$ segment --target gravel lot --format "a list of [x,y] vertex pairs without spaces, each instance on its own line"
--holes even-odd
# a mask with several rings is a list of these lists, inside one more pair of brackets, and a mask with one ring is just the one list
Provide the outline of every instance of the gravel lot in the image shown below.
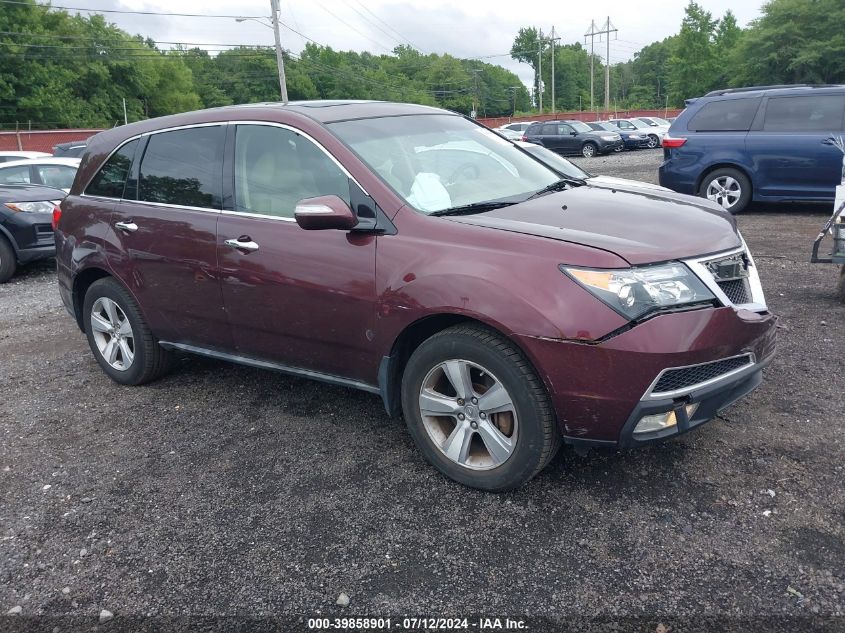
[[[578,455],[566,447],[541,475],[520,491],[496,496],[466,489],[441,477],[417,454],[402,423],[387,418],[378,399],[368,394],[198,358],[186,358],[169,377],[143,388],[125,388],[112,383],[97,366],[83,337],[61,306],[51,262],[31,267],[0,289],[0,434],[0,614],[19,606],[23,615],[80,616],[89,631],[103,608],[119,616],[438,615],[531,616],[532,631],[556,631],[561,618],[634,616],[636,630],[660,631],[664,621],[680,632],[710,616],[720,630],[780,627],[773,618],[787,618],[788,629],[841,630],[845,625],[845,328],[845,307],[835,300],[836,269],[807,263],[811,243],[828,212],[827,206],[753,209],[738,219],[757,260],[771,309],[781,317],[779,352],[760,389],[696,432],[637,452]],[[576,161],[595,173],[655,181],[661,151],[644,151]],[[351,596],[348,608],[334,605],[341,591]]]

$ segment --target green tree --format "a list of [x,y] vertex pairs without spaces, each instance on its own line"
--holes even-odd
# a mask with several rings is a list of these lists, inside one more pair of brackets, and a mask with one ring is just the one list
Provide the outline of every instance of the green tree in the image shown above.
[[711,13],[706,11],[692,0],[686,8],[680,31],[674,43],[669,76],[670,88],[670,103],[682,106],[684,99],[699,96],[707,92],[714,83],[717,65],[717,61],[714,44],[714,32],[719,20],[714,20]]

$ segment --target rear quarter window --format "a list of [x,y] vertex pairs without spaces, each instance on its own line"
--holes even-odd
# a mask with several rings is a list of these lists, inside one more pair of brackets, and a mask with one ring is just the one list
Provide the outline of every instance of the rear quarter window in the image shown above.
[[135,139],[127,143],[115,152],[111,156],[92,180],[84,192],[87,195],[119,199],[123,197],[126,182],[139,140]]
[[737,99],[715,101],[705,104],[691,119],[687,125],[687,129],[691,131],[748,131],[760,104],[762,98]]

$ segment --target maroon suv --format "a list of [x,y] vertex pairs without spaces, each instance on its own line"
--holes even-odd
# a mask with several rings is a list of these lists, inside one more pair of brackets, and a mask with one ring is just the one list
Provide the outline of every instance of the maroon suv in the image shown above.
[[591,184],[558,173],[485,127],[454,113],[428,107],[390,103],[337,101],[235,106],[154,119],[105,131],[91,139],[69,196],[62,203],[56,238],[60,292],[104,372],[120,384],[143,384],[164,375],[175,352],[190,352],[378,393],[390,415],[402,414],[419,449],[443,473],[462,483],[490,490],[510,489],[528,480],[547,464],[562,441],[583,449],[594,446],[631,447],[677,435],[701,424],[758,385],[775,347],[775,319],[767,310],[754,262],[731,217],[706,200],[631,186]]

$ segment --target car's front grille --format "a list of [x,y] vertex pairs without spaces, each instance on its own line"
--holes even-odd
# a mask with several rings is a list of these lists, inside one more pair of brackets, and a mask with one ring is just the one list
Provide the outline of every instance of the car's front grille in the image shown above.
[[722,281],[717,282],[719,287],[733,304],[738,305],[745,304],[751,302],[750,294],[750,290],[747,279],[732,279],[734,280]]
[[753,363],[751,355],[744,355],[707,363],[693,366],[666,370],[657,382],[651,391],[652,395],[685,389],[714,379]]

